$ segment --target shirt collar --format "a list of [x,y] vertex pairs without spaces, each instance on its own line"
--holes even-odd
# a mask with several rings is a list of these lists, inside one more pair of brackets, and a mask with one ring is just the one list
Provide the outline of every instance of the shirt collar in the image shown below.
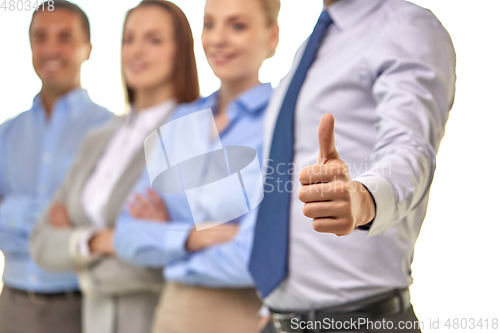
[[267,104],[272,93],[272,86],[269,82],[264,84],[260,84],[248,90],[239,96],[235,102],[243,106],[244,109],[250,112],[254,112],[257,111]]
[[[249,89],[241,94],[234,100],[229,104],[232,105],[237,104],[244,110],[248,112],[255,112],[259,110],[268,103],[270,97],[273,89],[271,83],[261,83]],[[217,91],[206,98],[203,108],[212,108],[212,111],[217,105],[219,91]]]
[[140,112],[134,111],[134,109],[128,114],[126,119],[126,123],[129,124],[136,121],[139,121],[140,126],[148,129],[153,128],[159,126],[162,119],[166,118],[167,114],[171,112],[174,108],[177,102],[173,99],[171,99],[166,101],[144,109],[140,110]]
[[[56,99],[56,100],[53,106],[53,110],[54,115],[61,112],[62,110],[72,118],[76,118],[80,113],[87,109],[88,104],[92,102],[91,101],[87,91],[81,87],[77,87]],[[40,92],[33,98],[33,108],[35,112],[43,114],[43,117],[47,117],[46,116],[45,108],[42,102]]]
[[360,21],[365,17],[373,12],[380,4],[387,0],[337,0],[332,4],[326,8],[326,9],[334,22],[334,24],[342,30],[347,29],[353,26]]

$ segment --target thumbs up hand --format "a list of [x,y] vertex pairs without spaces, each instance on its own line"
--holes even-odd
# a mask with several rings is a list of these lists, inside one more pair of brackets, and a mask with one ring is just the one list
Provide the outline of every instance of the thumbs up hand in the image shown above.
[[317,232],[328,233],[333,233],[341,237],[349,234],[357,227],[368,223],[375,217],[375,206],[371,194],[361,183],[351,180],[347,165],[341,160],[336,148],[334,140],[334,117],[330,114],[325,114],[321,120],[318,131],[318,137],[320,150],[316,165],[305,167],[299,172],[299,179],[302,185],[298,192],[299,200],[305,203],[303,210],[304,215],[313,219],[313,227]]

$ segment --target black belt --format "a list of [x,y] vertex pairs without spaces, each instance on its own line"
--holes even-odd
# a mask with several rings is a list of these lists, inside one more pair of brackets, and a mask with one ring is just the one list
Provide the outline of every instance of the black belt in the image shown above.
[[[401,313],[411,307],[409,289],[404,289],[393,291],[358,301],[338,306],[323,309],[308,311],[286,312],[275,311],[271,309],[273,325],[278,333],[296,333],[319,332],[335,332],[335,330],[347,331],[346,327],[350,327],[351,330],[359,329],[358,325],[351,325],[353,322],[357,324],[367,320],[374,320]],[[345,323],[341,329],[337,329],[332,325],[326,329],[319,328],[315,329],[307,329],[307,323],[319,322],[324,323],[325,319],[331,323],[336,322]],[[300,328],[300,322],[303,322],[302,327],[306,328]]]
[[80,291],[70,291],[54,293],[40,293],[28,291],[20,290],[5,286],[4,289],[9,290],[12,294],[22,296],[27,298],[35,303],[39,302],[43,302],[55,300],[60,299],[70,299],[81,298],[82,295]]

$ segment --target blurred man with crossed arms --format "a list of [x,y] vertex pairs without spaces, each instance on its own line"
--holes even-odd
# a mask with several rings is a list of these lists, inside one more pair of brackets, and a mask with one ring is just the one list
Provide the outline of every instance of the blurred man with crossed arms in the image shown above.
[[78,6],[66,1],[57,0],[43,3],[33,15],[29,33],[34,68],[42,83],[41,92],[35,96],[31,109],[0,125],[0,250],[5,254],[4,288],[0,297],[0,333],[57,332],[76,333],[81,331],[81,297],[76,276],[73,272],[51,272],[40,268],[30,259],[28,241],[32,228],[41,212],[46,208],[53,194],[64,178],[83,139],[90,129],[107,121],[112,117],[111,113],[91,101],[87,92],[80,85],[80,74],[82,63],[89,59],[91,51],[89,20],[86,15]]
[[425,216],[437,153],[454,98],[455,88],[455,51],[448,33],[431,12],[403,0],[324,0],[324,9],[311,36],[298,51],[292,70],[276,90],[268,110],[265,134],[267,159],[265,197],[260,207],[249,269],[272,316],[265,332],[326,332],[347,331],[370,332],[376,330],[396,332],[420,332],[407,287],[412,283],[411,266],[415,242]]

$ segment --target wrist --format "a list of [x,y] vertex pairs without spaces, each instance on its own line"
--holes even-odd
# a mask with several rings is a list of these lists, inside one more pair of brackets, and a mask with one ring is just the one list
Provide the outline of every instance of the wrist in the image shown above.
[[373,221],[375,217],[376,209],[375,202],[373,197],[369,190],[361,183],[355,181],[358,195],[359,199],[359,207],[358,205],[359,212],[359,216],[357,224],[356,222],[356,227],[363,226],[369,224]]
[[91,252],[89,243],[93,237],[99,230],[94,227],[81,227],[75,229],[72,233],[70,238],[69,251],[70,257],[79,265],[85,266],[89,264],[99,257],[99,254]]
[[90,252],[91,253],[93,254],[99,252],[100,254],[99,241],[101,232],[98,232],[91,237],[88,242],[88,248]]
[[197,232],[196,228],[193,227],[187,239],[186,238],[185,249],[189,252],[194,252],[196,251],[200,244],[199,244],[201,240],[197,236],[196,232]]
[[89,249],[92,254],[96,253],[108,255],[111,255],[115,253],[114,249],[113,240],[113,236],[114,232],[113,229],[104,229],[93,236],[89,241]]

